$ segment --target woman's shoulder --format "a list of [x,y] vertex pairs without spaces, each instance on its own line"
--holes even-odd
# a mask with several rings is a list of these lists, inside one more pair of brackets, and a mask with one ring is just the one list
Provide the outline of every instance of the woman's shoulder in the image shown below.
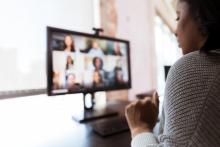
[[220,66],[220,53],[206,53],[199,51],[196,51],[189,53],[180,58],[172,67],[171,70],[188,70],[193,68],[196,69],[204,69],[204,71],[206,67],[215,66]]
[[193,82],[193,80],[198,78],[198,80],[205,79],[203,78],[208,79],[214,76],[220,72],[220,54],[207,54],[200,51],[196,51],[185,55],[177,61],[176,62],[171,68],[168,74],[167,80],[168,84],[170,81],[171,83],[179,80],[183,81],[187,81],[186,80],[190,83],[190,79],[192,79],[191,82]]
[[[219,93],[220,83],[220,79],[219,75],[220,71],[220,54],[216,53],[212,54],[208,54],[200,51],[195,51],[184,56],[175,63],[172,67],[168,75],[166,85],[164,100],[165,122],[166,120],[165,135],[167,131],[168,132],[172,132],[172,134],[178,134],[185,127],[184,133],[189,136],[193,134],[192,129],[188,129],[186,128],[192,127],[197,127],[200,122],[206,122],[208,115],[213,123],[218,117],[214,115],[210,116],[214,112],[218,112]],[[210,128],[206,126],[201,126],[199,130]],[[186,122],[188,123],[181,123]]]

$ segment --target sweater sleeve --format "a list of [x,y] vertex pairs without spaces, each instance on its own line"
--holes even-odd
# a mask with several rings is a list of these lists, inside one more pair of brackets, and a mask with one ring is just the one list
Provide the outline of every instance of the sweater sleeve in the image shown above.
[[145,133],[141,133],[136,136],[132,139],[131,146],[132,147],[156,147],[158,144],[157,140],[153,133],[147,132]]

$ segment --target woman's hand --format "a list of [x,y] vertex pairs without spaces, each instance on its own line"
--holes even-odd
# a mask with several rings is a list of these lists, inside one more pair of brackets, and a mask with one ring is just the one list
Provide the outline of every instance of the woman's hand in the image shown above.
[[137,100],[133,102],[126,107],[126,111],[125,113],[128,123],[132,136],[132,138],[138,134],[144,132],[152,132],[153,129],[157,121],[159,110],[159,101],[157,92],[154,92],[153,96],[152,98],[148,97],[147,97],[142,100]]

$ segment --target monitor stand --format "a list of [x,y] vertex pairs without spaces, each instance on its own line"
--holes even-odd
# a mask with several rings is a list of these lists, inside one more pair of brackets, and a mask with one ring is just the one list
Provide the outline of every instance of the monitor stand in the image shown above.
[[90,93],[91,95],[91,99],[90,106],[86,106],[88,105],[86,99],[86,95],[89,93],[84,93],[83,96],[84,110],[83,112],[79,112],[79,113],[73,116],[73,119],[81,123],[87,122],[90,121],[101,118],[113,116],[118,115],[118,112],[109,108],[105,107],[106,108],[99,109],[95,108],[94,95],[94,93]]

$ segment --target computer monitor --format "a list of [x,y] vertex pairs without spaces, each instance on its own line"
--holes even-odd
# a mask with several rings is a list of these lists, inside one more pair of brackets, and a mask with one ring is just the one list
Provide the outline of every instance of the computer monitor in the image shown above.
[[165,80],[166,82],[169,71],[171,67],[172,66],[166,65],[164,66],[165,76]]
[[48,95],[58,95],[65,94],[82,93],[84,94],[89,93],[93,93],[99,91],[117,90],[122,89],[127,89],[131,88],[130,62],[129,41],[113,38],[84,33],[50,27],[47,27],[47,69],[48,77]]

